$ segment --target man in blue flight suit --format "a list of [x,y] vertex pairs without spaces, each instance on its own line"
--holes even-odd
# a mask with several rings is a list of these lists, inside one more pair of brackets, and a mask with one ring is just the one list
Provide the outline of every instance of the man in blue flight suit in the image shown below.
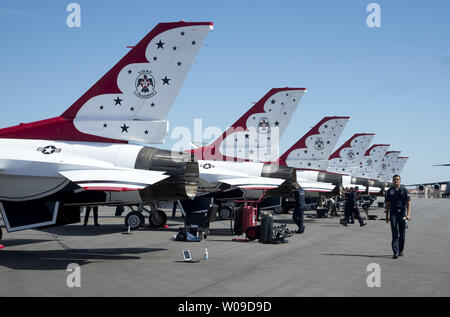
[[391,223],[392,239],[393,258],[396,259],[400,256],[403,256],[403,252],[405,244],[406,219],[408,222],[411,218],[411,206],[409,193],[406,188],[400,186],[400,175],[393,175],[393,184],[395,185],[388,190],[385,197],[386,219],[386,223]]
[[98,206],[93,206],[95,207],[87,207],[86,209],[84,222],[84,226],[86,226],[88,222],[91,209],[93,209],[94,219],[94,224],[95,226],[99,226],[98,219]]
[[306,210],[305,193],[305,192],[301,186],[299,186],[299,188],[295,190],[293,190],[295,201],[295,206],[293,214],[293,219],[294,223],[296,223],[299,229],[295,231],[296,233],[303,234],[304,230],[305,230],[304,221],[304,211]]
[[[355,212],[361,227],[365,226],[366,224],[363,220],[360,214],[357,204],[358,187],[354,187],[350,192],[346,194],[347,196],[347,204],[345,218],[342,223],[345,227],[349,223],[354,223],[353,216]],[[352,222],[350,222],[350,219],[352,219]]]
[[357,200],[358,200],[359,192],[359,187],[355,186],[353,192],[353,208],[354,212],[352,212],[352,214],[355,213],[357,217],[361,227],[365,226],[366,224],[363,220],[360,214],[360,213]]
[[346,188],[344,192],[344,219],[341,219],[340,223],[345,226],[347,226],[348,222],[349,214],[349,200],[351,191],[349,187],[346,187]]

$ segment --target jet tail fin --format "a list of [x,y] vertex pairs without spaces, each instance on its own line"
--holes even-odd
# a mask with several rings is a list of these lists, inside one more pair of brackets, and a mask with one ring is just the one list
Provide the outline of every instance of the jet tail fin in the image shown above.
[[378,169],[378,180],[387,182],[392,181],[391,176],[395,174],[395,163],[398,159],[399,155],[402,152],[398,151],[387,151],[383,159],[381,164]]
[[160,23],[135,46],[109,71],[59,117],[0,130],[0,138],[14,138],[104,142],[121,142],[162,143],[168,132],[168,123],[165,119],[207,34],[212,28],[212,22],[176,22],[174,23]]
[[366,152],[362,160],[362,165],[357,176],[358,177],[364,178],[377,179],[378,175],[377,172],[378,168],[382,163],[383,158],[385,155],[390,145],[386,144],[373,144]]
[[282,136],[299,102],[307,88],[275,88],[270,90],[267,94],[256,103],[221,136],[210,145],[202,148],[191,150],[197,159],[210,160],[241,161],[261,161],[266,162],[278,159],[278,150],[279,140]]
[[319,122],[307,133],[282,155],[279,160],[280,164],[286,165],[301,169],[309,169],[326,170],[328,166],[328,158],[336,144],[350,117],[343,117],[336,116],[332,117],[325,117]]
[[406,163],[409,159],[409,157],[398,157],[398,158],[395,165],[394,166],[395,170],[392,175],[392,178],[394,174],[400,175],[403,169],[406,164]]
[[331,155],[329,159],[330,163],[329,166],[328,171],[338,173],[344,174],[355,175],[362,164],[361,160],[364,154],[367,150],[369,146],[372,141],[375,134],[360,133],[354,135],[337,150]]

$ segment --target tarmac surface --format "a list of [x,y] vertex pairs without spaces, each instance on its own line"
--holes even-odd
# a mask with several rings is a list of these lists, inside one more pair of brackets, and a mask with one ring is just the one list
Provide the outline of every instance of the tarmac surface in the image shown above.
[[[398,259],[392,259],[390,226],[385,223],[383,209],[371,207],[370,214],[378,215],[378,220],[367,220],[367,226],[361,228],[358,223],[345,227],[339,224],[339,217],[316,218],[313,211],[307,212],[305,233],[288,237],[288,243],[279,245],[232,241],[229,221],[219,221],[212,224],[209,238],[200,242],[180,242],[171,240],[183,223],[179,211],[176,218],[172,218],[169,211],[168,229],[146,229],[123,235],[123,217],[114,217],[114,208],[100,208],[100,227],[94,227],[92,221],[86,228],[79,224],[43,230],[30,230],[8,234],[3,226],[3,248],[0,252],[0,296],[117,296],[134,297],[143,296],[194,297],[207,296],[228,297],[243,296],[247,297],[310,296],[450,296],[450,200],[436,199],[412,199],[412,219],[407,230],[405,256]],[[71,263],[79,264],[81,271],[81,288],[69,288],[66,282],[72,271],[66,271]],[[380,269],[380,287],[368,287],[367,280],[373,280],[372,263],[378,264]],[[287,224],[289,228],[295,229],[291,214],[274,216],[276,224]],[[190,249],[194,260],[200,263],[184,263],[181,252],[185,248]],[[208,248],[209,260],[203,260],[204,247]]]

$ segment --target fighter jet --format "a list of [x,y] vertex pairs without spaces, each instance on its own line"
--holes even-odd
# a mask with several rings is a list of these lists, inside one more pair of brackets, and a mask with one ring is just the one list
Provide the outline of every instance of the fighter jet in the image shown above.
[[[349,118],[350,117],[327,117],[320,122],[280,158],[281,162],[285,161],[287,165],[296,167],[297,171],[297,178],[313,182],[319,182],[323,186],[329,183],[328,187],[343,186],[348,186],[356,180],[349,175],[355,172],[359,169],[357,161],[359,162],[373,138],[374,134],[361,133],[354,135],[348,140],[337,150],[331,154],[332,151]],[[332,134],[326,135],[322,132],[329,128]],[[330,146],[321,148],[323,143],[327,143]],[[305,140],[309,140],[309,145],[305,144]],[[336,126],[331,125],[336,121]],[[297,151],[293,152],[294,148]]]
[[337,175],[327,172],[329,163],[328,159],[332,152],[350,117],[335,116],[333,117],[326,117],[321,120],[283,154],[278,160],[278,164],[295,168],[298,182],[306,192],[308,197],[317,196],[322,193],[330,193],[335,190],[336,186],[333,181]]
[[259,199],[265,191],[268,196],[267,190],[271,193],[282,191],[285,186],[288,191],[295,182],[295,172],[291,168],[263,162],[271,162],[273,157],[278,157],[278,143],[298,104],[306,90],[305,88],[273,88],[256,103],[219,138],[207,146],[190,150],[191,155],[198,160],[200,173],[200,191],[203,195],[207,195],[223,199]]
[[[8,232],[78,222],[80,218],[80,207],[90,205],[140,204],[160,199],[178,199],[195,197],[198,185],[198,163],[187,161],[186,155],[135,144],[163,143],[168,131],[168,123],[165,119],[187,75],[208,32],[214,28],[212,22],[175,22],[171,23],[160,23],[135,46],[110,70],[60,116],[49,119],[6,128],[0,130],[0,193],[0,209]],[[132,215],[141,219],[141,213]]]

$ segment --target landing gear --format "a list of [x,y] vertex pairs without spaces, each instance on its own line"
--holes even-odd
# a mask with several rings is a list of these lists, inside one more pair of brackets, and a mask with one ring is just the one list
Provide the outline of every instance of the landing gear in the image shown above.
[[155,210],[157,211],[150,212],[149,217],[148,215],[149,222],[152,227],[162,227],[166,225],[167,221],[167,216],[164,211],[160,210]]
[[137,230],[145,225],[145,218],[142,212],[145,212],[149,214],[148,218],[149,222],[152,227],[162,227],[166,225],[167,221],[167,216],[163,210],[157,210],[155,205],[152,203],[148,206],[151,208],[147,209],[143,204],[137,206],[137,210],[134,210],[132,206],[132,211],[126,216],[125,221],[125,225],[128,229],[129,226],[131,230]]
[[278,206],[273,209],[273,210],[275,214],[283,214],[284,212],[284,208],[282,206]]
[[128,229],[128,227],[132,230],[137,230],[142,227],[143,227],[145,223],[145,219],[141,212],[135,211],[131,211],[125,218],[125,225]]
[[218,214],[219,218],[222,219],[230,219],[231,217],[232,212],[232,208],[227,206],[223,206],[219,209]]

